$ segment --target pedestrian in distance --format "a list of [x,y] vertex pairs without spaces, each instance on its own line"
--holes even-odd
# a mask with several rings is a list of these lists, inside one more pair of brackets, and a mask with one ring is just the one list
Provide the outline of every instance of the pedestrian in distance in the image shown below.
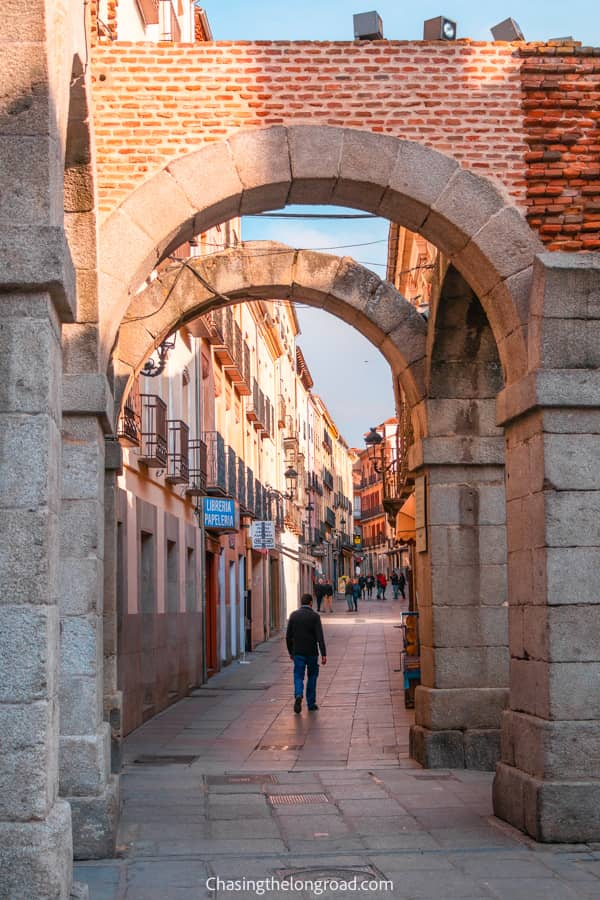
[[393,595],[393,599],[396,600],[398,599],[399,589],[399,576],[396,570],[394,570],[391,575],[390,580],[392,587]]
[[319,669],[319,652],[320,650],[322,666],[327,664],[326,648],[320,616],[312,608],[313,597],[307,593],[301,596],[301,607],[291,614],[288,621],[286,635],[286,645],[293,664],[294,696],[294,712],[300,715],[304,693],[304,683],[306,674],[306,699],[308,710],[312,712],[318,710],[316,699],[316,687]]
[[323,587],[323,612],[333,613],[333,595],[334,593],[332,584],[329,582],[325,582],[322,587]]
[[358,579],[354,578],[352,581],[353,595],[353,607],[355,612],[359,611],[358,610],[358,600],[360,596],[360,587]]
[[406,578],[403,572],[401,571],[398,576],[398,584],[400,592],[402,595],[402,599],[405,600],[406,598],[405,592],[406,584]]
[[354,599],[353,601],[354,589],[352,579],[348,578],[346,582],[345,589],[345,597],[347,604],[347,612],[354,612]]
[[366,589],[366,578],[364,575],[360,575],[358,580],[360,588],[361,598],[363,600],[365,599]]
[[387,579],[384,573],[380,572],[377,576],[377,599],[385,600],[385,592],[387,585]]
[[324,578],[319,578],[317,582],[314,586],[314,592],[317,604],[317,612],[320,613],[321,609],[322,602],[324,595]]
[[375,577],[371,574],[367,576],[366,581],[367,598],[370,600],[372,599],[373,590],[375,586]]

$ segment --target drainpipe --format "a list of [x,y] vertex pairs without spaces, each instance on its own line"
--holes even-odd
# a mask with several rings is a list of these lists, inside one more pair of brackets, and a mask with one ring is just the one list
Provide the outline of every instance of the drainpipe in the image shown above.
[[[199,507],[198,512],[200,532],[200,582],[201,616],[202,664],[202,683],[207,683],[206,635],[206,537],[204,525],[204,518]],[[202,400],[201,383],[201,341],[194,337],[195,347],[195,413],[197,433],[197,440],[202,432],[202,413],[201,404]]]

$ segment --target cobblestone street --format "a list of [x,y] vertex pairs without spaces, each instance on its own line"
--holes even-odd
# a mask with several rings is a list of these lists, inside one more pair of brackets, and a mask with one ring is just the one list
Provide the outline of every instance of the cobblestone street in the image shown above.
[[[292,710],[291,665],[281,637],[264,644],[243,663],[236,662],[191,695],[133,733],[124,744],[123,807],[116,859],[76,864],[75,878],[88,883],[92,900],[195,900],[200,897],[259,896],[253,889],[227,890],[227,880],[279,878],[318,879],[390,879],[394,890],[360,891],[359,896],[408,898],[494,898],[560,900],[600,897],[600,846],[536,844],[493,817],[491,802],[492,774],[471,771],[423,770],[408,758],[408,731],[413,715],[405,710],[400,663],[400,603],[360,602],[358,614],[347,614],[343,598],[336,600],[334,614],[323,616],[329,663],[320,670],[317,695],[320,711],[296,716]],[[326,889],[322,896],[358,896]],[[289,892],[272,891],[266,897],[291,896]],[[292,896],[316,896],[307,889]],[[209,878],[223,879],[219,887]]]

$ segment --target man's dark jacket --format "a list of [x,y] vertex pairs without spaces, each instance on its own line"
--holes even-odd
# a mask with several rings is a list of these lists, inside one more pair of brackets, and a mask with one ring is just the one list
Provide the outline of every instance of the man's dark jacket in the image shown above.
[[318,656],[319,648],[322,656],[326,656],[326,649],[320,616],[306,604],[291,614],[288,621],[286,636],[287,648],[290,656],[298,655],[305,656]]

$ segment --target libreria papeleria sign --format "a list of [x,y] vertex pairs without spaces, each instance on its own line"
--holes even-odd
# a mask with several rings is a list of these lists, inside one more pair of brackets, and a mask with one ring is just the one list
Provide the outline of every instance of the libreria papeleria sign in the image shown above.
[[237,531],[239,527],[239,520],[237,503],[234,499],[228,498],[223,498],[203,497],[203,511],[205,528],[213,530],[220,530]]

